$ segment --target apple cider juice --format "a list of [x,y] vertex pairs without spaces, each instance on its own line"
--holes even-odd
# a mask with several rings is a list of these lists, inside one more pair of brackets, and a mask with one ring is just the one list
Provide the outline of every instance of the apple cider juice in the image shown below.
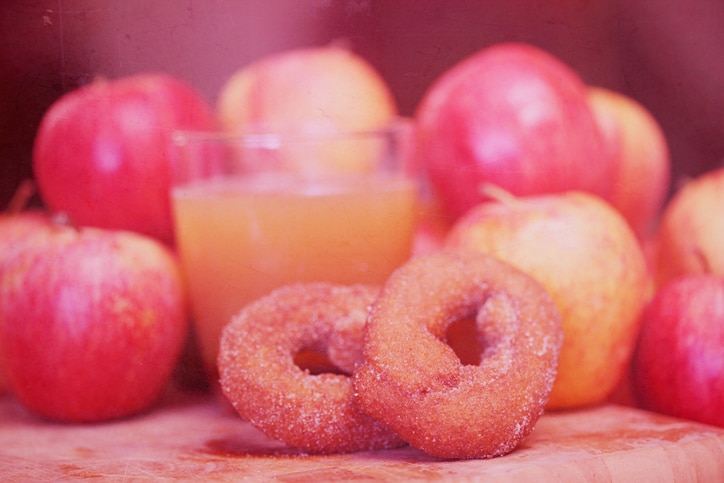
[[201,180],[174,188],[173,195],[178,247],[189,285],[198,338],[205,366],[213,371],[222,329],[246,304],[283,285],[296,282],[317,282],[382,284],[391,272],[409,258],[416,221],[417,201],[415,182],[407,177],[394,174],[372,174],[316,179],[306,179],[283,173],[262,173],[250,176]]

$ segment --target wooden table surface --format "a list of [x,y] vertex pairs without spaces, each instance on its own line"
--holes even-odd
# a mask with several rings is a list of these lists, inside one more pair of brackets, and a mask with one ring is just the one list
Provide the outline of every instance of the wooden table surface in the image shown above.
[[165,480],[238,481],[246,480],[296,482],[402,480],[516,482],[616,481],[627,482],[724,482],[724,429],[671,418],[623,406],[607,405],[584,410],[544,414],[532,434],[514,453],[491,460],[439,461],[411,448],[328,456],[309,456],[269,439],[208,396],[174,395],[148,413],[122,421],[90,425],[68,425],[46,422],[31,415],[9,396],[0,396],[0,481],[53,481],[76,480],[161,481]]

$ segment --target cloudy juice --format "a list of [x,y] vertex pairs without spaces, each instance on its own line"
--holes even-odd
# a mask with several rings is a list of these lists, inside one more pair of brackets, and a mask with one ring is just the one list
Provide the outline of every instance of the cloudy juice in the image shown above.
[[202,180],[174,188],[173,196],[178,248],[188,282],[199,343],[206,368],[214,370],[221,330],[243,306],[287,283],[323,281],[344,284],[361,283],[380,284],[409,257],[418,209],[415,185],[409,178],[390,174],[370,174],[318,179],[306,179],[282,173],[263,173],[258,175]]

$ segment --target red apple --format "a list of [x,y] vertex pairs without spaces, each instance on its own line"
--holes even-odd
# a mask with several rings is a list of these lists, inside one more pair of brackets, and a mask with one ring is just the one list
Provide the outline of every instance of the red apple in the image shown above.
[[0,281],[0,365],[5,369],[9,390],[31,411],[46,418],[75,422],[99,421],[127,416],[146,409],[159,397],[175,367],[187,333],[188,321],[184,287],[176,259],[167,247],[152,239],[135,233],[91,228],[76,229],[68,226],[50,223],[23,238],[22,244],[3,259]]
[[170,134],[175,129],[211,129],[215,124],[213,110],[190,86],[171,76],[163,74],[140,74],[115,80],[99,79],[60,98],[46,112],[39,127],[34,144],[33,167],[41,197],[51,210],[66,212],[74,224],[136,231],[159,239],[167,243],[173,243],[173,228],[169,194],[172,178],[170,154]]
[[628,96],[601,87],[590,87],[588,93],[588,99],[605,141],[605,147],[615,167],[615,176],[610,203],[622,213],[640,239],[644,239],[652,235],[668,193],[671,174],[671,164],[667,142],[662,129],[651,113],[642,105]]
[[641,331],[635,358],[633,375],[635,391],[639,404],[644,408],[679,417],[724,427],[724,278],[706,274],[683,275],[671,280],[661,287],[643,313]]
[[492,183],[517,196],[577,190],[584,190],[606,197],[611,193],[614,172],[612,164],[604,152],[604,143],[587,100],[587,88],[575,72],[552,55],[530,45],[505,43],[484,49],[455,65],[434,82],[424,95],[416,113],[417,141],[417,161],[427,172],[434,189],[451,215],[458,217],[486,198],[479,188],[484,183]]
[[455,223],[446,239],[445,248],[477,250],[498,257],[523,271],[541,283],[550,293],[562,314],[564,337],[557,375],[547,408],[573,408],[602,402],[613,392],[628,367],[638,331],[638,318],[644,304],[649,282],[649,276],[640,244],[621,214],[610,205],[592,194],[581,192],[568,193],[504,199],[482,203],[471,209]]
[[724,166],[704,174],[688,182],[679,189],[664,209],[656,235],[656,259],[655,264],[657,285],[662,286],[669,280],[678,276],[691,273],[710,273],[724,278]]

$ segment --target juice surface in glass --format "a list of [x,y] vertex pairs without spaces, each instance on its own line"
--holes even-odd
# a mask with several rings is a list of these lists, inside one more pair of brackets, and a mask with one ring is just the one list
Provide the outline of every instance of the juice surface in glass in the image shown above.
[[178,246],[189,286],[198,340],[206,369],[213,373],[222,329],[246,304],[287,283],[322,281],[344,284],[362,283],[380,284],[409,257],[416,222],[417,200],[415,183],[408,178],[392,174],[375,174],[319,180],[305,179],[281,173],[262,174],[202,180],[174,188],[173,195]]

